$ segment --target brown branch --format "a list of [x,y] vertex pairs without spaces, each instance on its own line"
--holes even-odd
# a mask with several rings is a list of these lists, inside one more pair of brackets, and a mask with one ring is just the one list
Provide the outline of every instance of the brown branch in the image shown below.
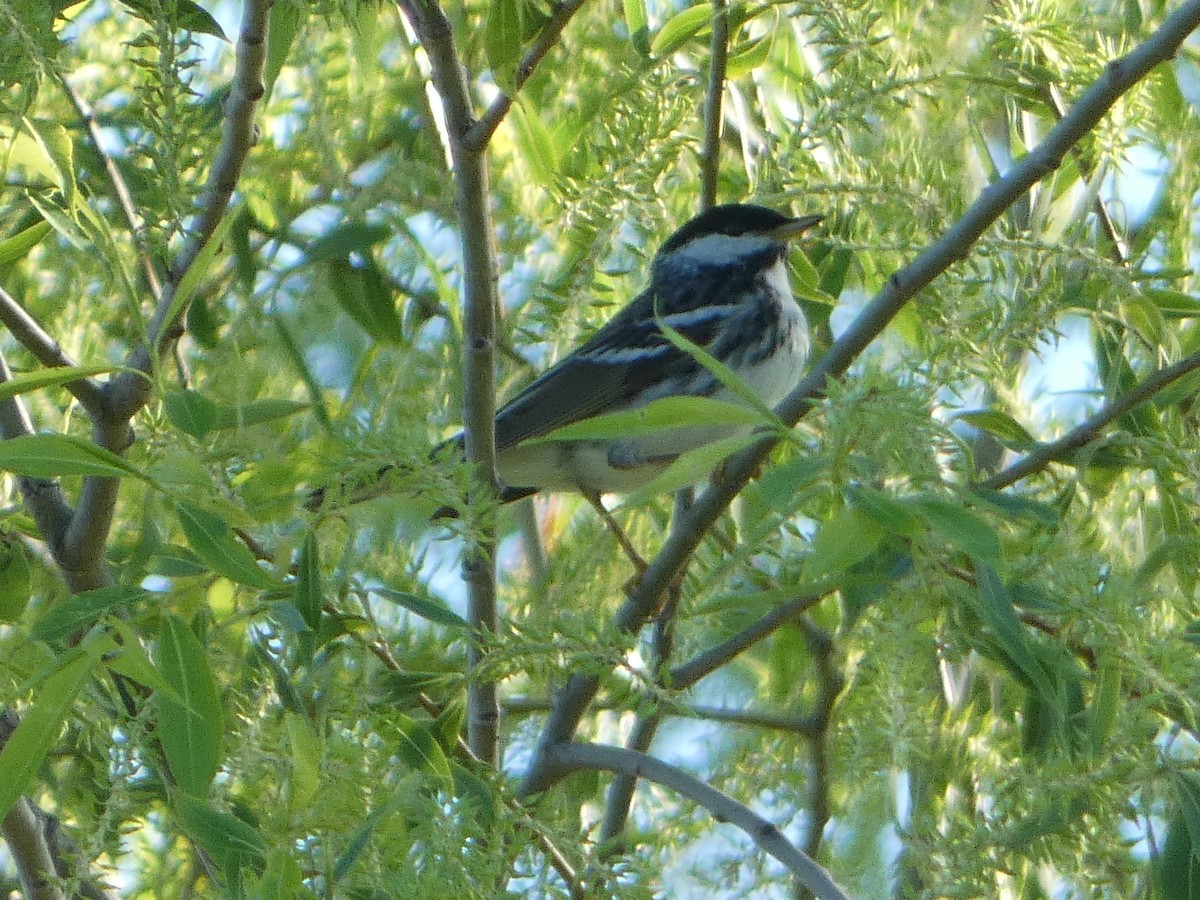
[[992,477],[980,482],[976,486],[984,489],[997,490],[1009,486],[1044,469],[1052,462],[1061,460],[1099,438],[1106,427],[1114,421],[1150,399],[1159,391],[1180,378],[1200,368],[1200,351],[1169,366],[1158,369],[1128,392],[1104,405],[1098,413],[1057,440],[1041,445]]
[[[58,344],[24,308],[18,301],[0,286],[0,320],[18,342],[47,368],[72,367],[77,365]],[[84,378],[63,385],[76,398],[92,420],[102,415],[104,407],[102,391],[99,385],[91,379]]]
[[704,138],[700,157],[701,169],[701,210],[707,210],[716,204],[720,164],[720,147],[721,127],[723,119],[722,101],[725,85],[729,35],[728,10],[725,0],[712,0],[712,28],[709,72],[704,111]]
[[478,121],[474,122],[462,136],[464,147],[472,152],[480,152],[484,149],[512,106],[515,96],[529,79],[543,58],[558,41],[568,22],[587,0],[564,0],[553,5],[552,14],[517,67],[513,94],[501,91]]
[[[788,426],[796,424],[816,403],[829,379],[839,378],[915,295],[956,262],[966,257],[979,237],[1031,187],[1057,167],[1071,147],[1096,126],[1118,100],[1159,64],[1173,57],[1184,39],[1200,24],[1200,0],[1190,0],[1170,15],[1153,35],[1128,54],[1109,63],[1101,75],[1035,149],[984,190],[959,221],[907,266],[893,274],[878,294],[775,411]],[[765,462],[778,439],[767,434],[756,446],[727,461],[721,483],[709,485],[686,516],[686,527],[675,529],[618,612],[614,624],[619,631],[632,634],[645,621],[706,534],[734,498]],[[575,674],[559,692],[521,789],[526,794],[542,792],[554,780],[548,759],[555,746],[570,740],[600,684],[595,674]]]
[[611,746],[565,742],[546,750],[547,763],[551,768],[555,779],[579,770],[602,770],[648,780],[671,789],[708,810],[717,821],[732,824],[740,828],[765,852],[781,863],[820,900],[848,900],[847,896],[836,884],[827,871],[787,840],[777,827],[741,803],[692,775],[651,756]]

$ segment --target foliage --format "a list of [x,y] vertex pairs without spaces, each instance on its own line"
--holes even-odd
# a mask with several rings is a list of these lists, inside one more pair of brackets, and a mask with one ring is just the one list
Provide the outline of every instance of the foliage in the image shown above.
[[[174,269],[193,236],[222,141],[238,33],[231,5],[169,0],[0,5],[0,284],[82,368],[53,371],[10,326],[0,342],[11,373],[0,390],[0,460],[8,498],[0,517],[0,703],[23,723],[0,756],[0,791],[53,813],[79,849],[66,888],[107,878],[127,896],[571,896],[552,846],[597,896],[789,896],[791,873],[686,797],[641,781],[626,828],[608,832],[610,774],[578,771],[533,798],[517,796],[554,694],[570,675],[596,677],[600,691],[574,739],[621,745],[645,722],[663,720],[650,749],[772,821],[855,897],[1193,896],[1200,839],[1196,626],[1200,480],[1193,370],[1014,484],[986,479],[1089,418],[1160,368],[1200,352],[1195,203],[1200,167],[1195,40],[1123,96],[1084,141],[908,305],[794,430],[699,545],[669,611],[633,638],[613,627],[630,564],[587,503],[564,494],[497,511],[501,623],[472,669],[460,566],[463,548],[485,540],[488,515],[467,465],[430,451],[461,424],[464,280],[458,215],[431,61],[402,10],[379,4],[274,2],[254,141],[224,224],[186,275]],[[794,288],[813,326],[818,359],[859,309],[1029,151],[1113,60],[1150,36],[1167,12],[1157,0],[959,0],[936,3],[733,2],[718,196],[828,217],[792,263]],[[654,248],[696,209],[714,4],[585,3],[531,75],[487,146],[499,284],[498,395],[509,396],[639,291]],[[478,113],[525,77],[517,66],[561,6],[505,0],[446,8]],[[107,583],[75,592],[16,475],[58,480],[72,504],[105,479],[120,479],[114,522],[99,539]],[[134,443],[92,430],[74,378],[120,377],[147,336],[167,351],[144,368],[151,399],[133,418]],[[501,684],[504,760],[498,773],[463,752],[471,679]],[[616,510],[630,541],[650,559],[670,534],[671,498],[656,495]],[[311,488],[368,479],[389,465],[387,498],[303,509]],[[184,337],[155,333],[153,275],[177,292]],[[706,671],[697,659],[758,627],[756,638]],[[447,505],[468,515],[430,527],[429,513]],[[13,432],[20,405],[39,434]]]

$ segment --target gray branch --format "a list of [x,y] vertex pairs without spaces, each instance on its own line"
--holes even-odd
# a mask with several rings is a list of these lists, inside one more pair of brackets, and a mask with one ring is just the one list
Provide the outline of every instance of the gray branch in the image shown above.
[[600,770],[645,779],[669,788],[707,809],[718,821],[738,826],[765,852],[783,864],[797,880],[821,900],[849,900],[827,871],[790,842],[777,827],[741,803],[692,775],[651,756],[620,748],[596,744],[561,743],[547,751],[547,761],[556,779],[578,770]]
[[[496,630],[497,612],[495,557],[495,502],[498,489],[495,460],[495,351],[497,280],[484,146],[469,146],[468,136],[474,124],[467,76],[460,61],[449,20],[436,2],[401,4],[430,60],[431,80],[440,97],[446,119],[456,196],[455,200],[463,257],[463,379],[464,387],[463,410],[465,460],[476,469],[482,493],[469,505],[476,511],[473,536],[464,554],[463,573],[468,593],[468,621],[481,637]],[[500,711],[495,683],[478,676],[482,658],[479,641],[469,648],[469,664],[473,674],[468,686],[468,740],[473,754],[494,766],[498,761]]]
[[1200,351],[1170,365],[1157,370],[1128,392],[1104,405],[1098,413],[1058,439],[1041,445],[992,477],[978,483],[978,487],[995,490],[1007,487],[1044,469],[1052,462],[1061,460],[1099,438],[1109,424],[1149,400],[1158,392],[1180,378],[1200,368]]
[[[20,344],[26,348],[40,363],[49,368],[75,366],[76,364],[26,309],[0,286],[0,321]],[[67,383],[64,387],[75,397],[93,420],[102,415],[104,406],[100,385],[87,378]]]

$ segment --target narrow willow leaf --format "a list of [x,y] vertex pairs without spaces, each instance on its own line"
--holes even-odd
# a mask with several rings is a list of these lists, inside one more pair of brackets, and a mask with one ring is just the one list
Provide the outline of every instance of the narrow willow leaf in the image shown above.
[[285,711],[284,716],[291,748],[291,771],[289,781],[288,807],[293,814],[304,811],[315,798],[320,787],[320,774],[322,753],[319,739],[312,727],[304,717],[293,711]]
[[1000,564],[1002,553],[1000,539],[994,528],[985,520],[960,504],[932,495],[923,495],[912,499],[912,508],[924,519],[931,529],[948,543],[973,557],[993,565]]
[[1010,449],[1021,451],[1026,451],[1037,445],[1036,439],[1009,414],[997,409],[989,408],[958,413],[955,418],[994,436]]
[[[174,17],[165,23],[183,30],[206,34],[228,42],[228,38],[212,15],[192,0],[177,0],[169,7],[174,10]],[[122,4],[147,23],[156,24],[161,20],[164,6],[149,0],[121,0]]]
[[233,406],[218,406],[211,430],[221,430],[251,426],[289,417],[310,408],[310,404],[279,398],[265,398]]
[[337,260],[346,261],[352,253],[367,254],[371,248],[387,239],[391,234],[391,229],[381,224],[370,224],[359,222],[350,222],[337,227],[316,240],[305,252],[305,263],[312,264]]
[[651,54],[657,58],[673,53],[710,23],[713,8],[705,2],[681,10],[666,21],[655,36],[650,47]]
[[300,552],[297,575],[294,585],[294,602],[308,627],[314,631],[319,628],[323,605],[323,592],[319,564],[319,549],[314,532],[310,530],[306,535]]
[[93,475],[118,477],[131,476],[150,483],[149,477],[121,457],[84,439],[69,435],[55,434],[37,434],[20,436],[0,443],[0,469],[19,474],[40,477],[50,477],[64,475]]
[[275,0],[271,8],[268,31],[266,56],[262,80],[265,90],[263,101],[264,107],[269,100],[276,80],[285,63],[299,29],[301,20],[301,10],[299,0]]
[[601,415],[559,428],[527,443],[638,437],[680,427],[712,427],[714,422],[731,426],[751,426],[763,424],[762,414],[741,404],[699,396],[663,397],[636,409]]
[[410,768],[443,782],[443,787],[447,789],[452,788],[453,780],[449,762],[444,752],[431,733],[422,723],[400,712],[396,717],[400,741],[396,753]]
[[182,829],[212,856],[226,866],[232,861],[236,863],[261,863],[266,858],[266,842],[254,827],[231,813],[216,809],[207,801],[180,793],[174,800],[173,807]]
[[710,442],[681,455],[656,477],[625,497],[622,506],[635,506],[666,493],[694,484],[710,476],[728,457],[753,445],[758,439],[750,435],[739,435]]
[[165,411],[170,422],[177,428],[187,434],[198,439],[203,438],[214,427],[218,414],[218,406],[214,401],[200,393],[192,390],[179,390],[166,393],[163,399]]
[[175,503],[175,511],[189,543],[198,556],[216,572],[236,582],[256,588],[267,589],[278,587],[278,583],[260,568],[249,550],[237,540],[231,529],[224,519],[212,512],[184,502]]
[[0,819],[4,818],[14,803],[26,790],[49,750],[58,739],[64,722],[76,696],[94,664],[94,658],[81,652],[65,664],[42,684],[32,705],[23,715],[21,721],[0,753]]
[[431,598],[423,597],[384,586],[371,587],[371,592],[431,622],[457,628],[470,628],[469,624],[463,619],[442,603]]
[[165,322],[174,323],[190,302],[196,290],[203,280],[212,276],[217,255],[222,249],[225,237],[236,220],[241,204],[229,208],[208,239],[196,255],[192,263],[183,274],[176,287]]
[[205,797],[221,759],[224,727],[222,710],[217,690],[203,646],[180,617],[167,612],[164,616],[158,644],[158,665],[163,677],[183,701],[179,703],[165,696],[157,698],[157,734],[173,776],[181,789],[194,797]]
[[64,639],[91,626],[105,614],[131,605],[145,599],[149,595],[142,588],[133,586],[110,586],[76,594],[39,615],[32,625],[30,631],[34,639],[52,642]]
[[0,267],[11,264],[25,257],[33,248],[39,244],[52,229],[49,223],[45,221],[40,221],[26,228],[14,235],[0,242]]
[[123,367],[110,365],[56,367],[13,376],[8,380],[0,384],[0,400],[6,400],[18,395],[49,387],[54,387],[67,384],[71,382],[118,370]]
[[516,82],[516,71],[521,59],[523,28],[523,0],[490,0],[484,35],[484,49],[488,65],[497,84],[508,93],[513,93]]
[[631,41],[638,52],[644,56],[649,56],[650,49],[647,14],[645,0],[623,0],[623,14]]
[[812,552],[805,564],[803,574],[806,581],[813,581],[844,571],[872,555],[884,537],[884,528],[875,520],[856,507],[845,507],[819,526],[812,540]]
[[326,264],[331,289],[338,304],[372,339],[385,344],[395,344],[401,339],[403,327],[395,306],[393,291],[372,257],[367,257],[361,265],[356,265],[344,260],[333,260]]

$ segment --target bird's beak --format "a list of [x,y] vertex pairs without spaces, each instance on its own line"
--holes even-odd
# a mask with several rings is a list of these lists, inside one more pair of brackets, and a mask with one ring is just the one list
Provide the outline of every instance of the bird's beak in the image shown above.
[[802,234],[818,224],[824,219],[824,215],[807,215],[795,218],[771,230],[767,235],[776,240],[785,241]]

